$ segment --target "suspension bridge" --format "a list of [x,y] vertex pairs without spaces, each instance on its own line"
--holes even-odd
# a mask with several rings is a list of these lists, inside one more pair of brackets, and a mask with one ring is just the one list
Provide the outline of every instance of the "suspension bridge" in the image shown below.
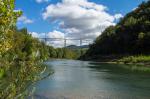
[[[53,38],[47,37],[46,33],[45,32],[45,37],[41,38],[37,38],[40,40],[44,41],[45,43],[48,42],[59,41],[63,41],[64,45],[65,48],[67,45],[67,41],[71,40],[72,41],[79,41],[79,46],[82,46],[84,44],[82,43],[87,43],[88,46],[89,44],[94,42],[95,39],[93,38]],[[100,26],[100,32],[104,31],[107,26]]]
[[89,45],[89,43],[94,41],[94,39],[86,38],[53,38],[46,37],[42,38],[37,38],[40,40],[46,42],[44,43],[50,42],[59,41],[63,41],[64,47],[67,47],[67,41],[78,41],[79,42],[79,46],[82,46],[84,42],[85,43],[88,43]]

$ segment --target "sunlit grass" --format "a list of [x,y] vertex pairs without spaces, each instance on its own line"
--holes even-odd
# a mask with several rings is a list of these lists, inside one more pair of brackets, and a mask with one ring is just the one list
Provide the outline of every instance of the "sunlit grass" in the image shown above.
[[123,57],[123,58],[118,60],[118,62],[131,63],[149,63],[150,61],[150,56],[139,55],[137,56],[133,56]]

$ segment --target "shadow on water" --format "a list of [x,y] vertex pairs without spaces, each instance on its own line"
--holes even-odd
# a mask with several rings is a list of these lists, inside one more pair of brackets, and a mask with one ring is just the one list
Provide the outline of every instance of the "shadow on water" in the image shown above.
[[126,65],[112,64],[104,64],[93,62],[86,61],[66,60],[51,60],[46,62],[46,63],[50,68],[54,70],[54,74],[47,78],[35,84],[36,90],[37,88],[35,95],[33,96],[37,99],[149,99],[150,95],[150,73],[141,72],[137,71],[130,70],[129,68],[126,68]]
[[145,68],[149,68],[145,66],[144,68],[144,66],[132,65],[118,64],[103,63],[93,62],[88,63],[91,65],[87,66],[93,70],[98,71],[104,72],[102,71],[112,73],[123,74],[127,73],[128,74],[132,74],[141,75],[141,74],[150,76],[150,71],[145,71],[141,69]]
[[[146,72],[134,70],[133,71],[130,67],[130,65],[126,66],[128,65],[120,64],[108,64],[100,63],[99,63],[92,62],[88,64],[92,64],[91,65],[87,67],[91,68],[91,71],[94,71],[98,73],[105,72],[106,72],[111,75],[107,76],[103,76],[103,80],[104,79],[108,80],[109,81],[110,81],[116,85],[118,84],[119,87],[119,84],[122,85],[129,87],[130,89],[132,88],[136,89],[140,89],[141,91],[148,93],[146,92],[150,92],[150,72]],[[96,76],[102,78],[102,75],[101,77],[100,75]]]

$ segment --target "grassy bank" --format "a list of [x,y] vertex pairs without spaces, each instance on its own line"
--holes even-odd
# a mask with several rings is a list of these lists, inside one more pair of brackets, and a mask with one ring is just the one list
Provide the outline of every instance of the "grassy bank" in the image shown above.
[[121,64],[127,64],[121,68],[127,69],[133,71],[148,72],[150,72],[150,56],[140,55],[136,55],[138,56],[124,56],[120,58],[112,60],[110,63]]
[[136,64],[146,66],[150,66],[150,56],[138,55],[136,56],[128,56],[122,57],[122,58],[117,60],[116,62],[120,63],[129,64]]
[[81,60],[95,61],[100,63],[115,64],[126,64],[122,66],[122,68],[127,69],[133,71],[139,71],[146,72],[150,72],[150,55],[137,55],[133,56],[125,55],[112,55],[106,56],[100,55],[96,55],[96,56],[88,58],[84,58],[82,59],[81,57]]

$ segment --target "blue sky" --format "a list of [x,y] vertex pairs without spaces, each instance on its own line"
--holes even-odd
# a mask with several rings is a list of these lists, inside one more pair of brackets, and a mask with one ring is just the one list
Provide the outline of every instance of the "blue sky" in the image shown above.
[[[43,20],[41,15],[44,9],[45,8],[50,4],[51,4],[55,3],[54,4],[58,2],[61,2],[61,0],[50,0],[50,2],[40,3],[41,4],[34,2],[37,0],[16,0],[16,9],[20,9],[23,10],[24,15],[25,15],[29,18],[35,21],[31,24],[24,24],[18,25],[19,28],[26,27],[27,27],[29,31],[40,32],[48,32],[53,30],[53,25],[52,25],[47,21]],[[98,4],[102,4],[108,7],[109,10],[107,11],[111,14],[120,13],[124,15],[129,12],[133,9],[137,7],[142,1],[145,1],[143,0],[89,0],[90,2],[94,2]]]
[[[67,36],[70,37],[78,37],[79,34],[84,37],[88,35],[88,36],[95,37],[101,34],[99,33],[101,32],[98,33],[97,27],[100,26],[99,29],[103,26],[106,27],[109,25],[114,25],[119,19],[120,18],[138,6],[143,0],[16,0],[16,10],[19,10],[18,9],[23,11],[23,17],[19,19],[17,26],[20,28],[26,27],[31,34],[32,32],[36,33],[36,35],[43,33],[47,33],[50,37],[55,37],[59,36],[63,37],[66,32],[68,33]],[[91,31],[90,32],[86,34],[87,31]],[[67,14],[69,13],[73,14],[71,15]],[[102,29],[98,31],[102,31],[104,29]],[[74,17],[77,15],[79,17]],[[47,9],[45,8],[50,7]],[[52,20],[54,21],[49,21]],[[87,27],[86,29],[84,28]]]

